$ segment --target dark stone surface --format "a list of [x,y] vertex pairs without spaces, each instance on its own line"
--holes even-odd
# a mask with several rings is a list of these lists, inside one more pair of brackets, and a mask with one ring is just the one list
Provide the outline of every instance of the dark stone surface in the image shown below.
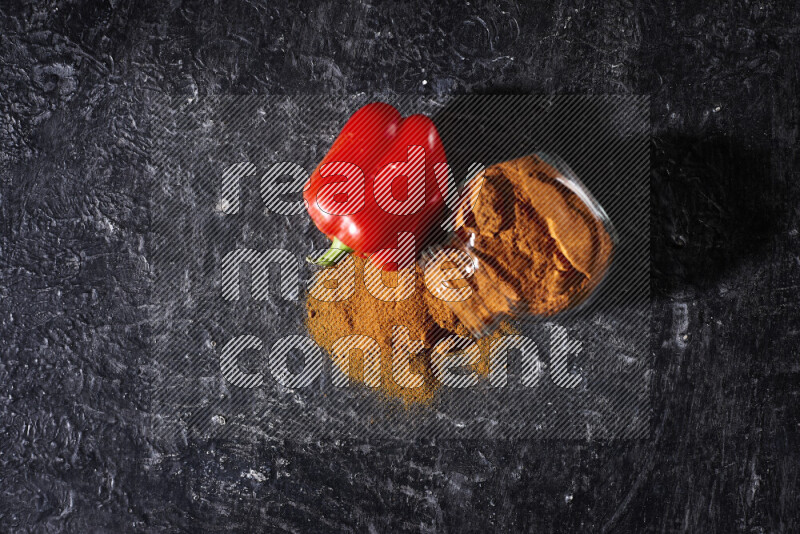
[[[0,530],[73,531],[448,531],[792,532],[800,529],[798,479],[800,364],[798,360],[800,267],[798,125],[799,10],[794,2],[721,2],[712,8],[696,3],[563,2],[388,5],[324,3],[315,6],[235,0],[215,3],[53,1],[0,3],[0,492]],[[149,439],[149,389],[154,372],[149,359],[148,184],[142,171],[147,155],[147,98],[152,89],[175,95],[384,92],[410,93],[525,92],[650,94],[652,100],[653,430],[650,440],[609,442],[203,443],[163,451]]]

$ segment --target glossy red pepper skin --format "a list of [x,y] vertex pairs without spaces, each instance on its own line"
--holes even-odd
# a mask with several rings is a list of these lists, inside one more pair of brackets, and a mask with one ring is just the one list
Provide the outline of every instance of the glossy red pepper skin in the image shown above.
[[[415,258],[423,242],[439,219],[444,208],[444,184],[438,183],[433,165],[446,162],[446,155],[436,127],[431,119],[423,115],[412,115],[404,119],[392,105],[381,103],[371,103],[361,108],[350,118],[327,154],[311,175],[304,189],[304,198],[307,211],[318,228],[329,237],[345,245],[361,256],[367,256],[380,250],[397,248],[399,234],[403,232],[413,233],[415,244]],[[408,147],[422,147],[424,151],[424,203],[414,191],[412,182],[419,185],[419,180],[414,181],[404,177],[387,178],[383,170],[394,162],[405,162],[410,159],[409,150],[420,151]],[[412,213],[394,213],[386,210],[386,193],[381,197],[383,206],[377,202],[375,192],[392,191],[393,202],[402,202],[412,196],[419,202],[410,202],[417,207]],[[335,174],[345,167],[336,162],[344,162],[356,165],[363,173],[363,184],[354,170],[352,174]],[[383,270],[393,270],[407,266],[380,262]],[[363,187],[363,203],[357,199]]]

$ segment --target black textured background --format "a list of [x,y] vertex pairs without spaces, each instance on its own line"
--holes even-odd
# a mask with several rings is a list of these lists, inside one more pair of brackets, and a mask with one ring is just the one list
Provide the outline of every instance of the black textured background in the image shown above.
[[[227,0],[214,3],[111,1],[4,2],[0,10],[0,531],[256,531],[463,532],[467,531],[792,532],[800,529],[798,487],[800,288],[798,109],[800,13],[794,1],[713,3],[583,2],[389,4],[300,3]],[[327,442],[193,443],[163,451],[149,439],[149,387],[156,372],[149,357],[148,292],[152,286],[148,265],[147,107],[150,90],[176,95],[387,92],[408,94],[496,92],[649,94],[652,125],[653,430],[650,440],[609,442]]]

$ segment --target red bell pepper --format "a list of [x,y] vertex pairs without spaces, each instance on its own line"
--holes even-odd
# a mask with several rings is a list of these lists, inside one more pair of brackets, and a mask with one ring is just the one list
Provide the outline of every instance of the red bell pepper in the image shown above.
[[[325,266],[333,265],[352,252],[360,256],[369,256],[385,270],[394,270],[410,265],[443,210],[446,184],[438,183],[434,168],[435,163],[446,163],[445,151],[433,120],[423,115],[412,115],[404,119],[393,106],[383,103],[373,103],[360,108],[349,120],[327,154],[311,175],[303,190],[306,209],[317,227],[334,241],[330,250],[313,263]],[[384,255],[373,255],[380,250],[397,248],[400,233],[413,233],[415,247],[414,258],[401,264],[383,259]]]

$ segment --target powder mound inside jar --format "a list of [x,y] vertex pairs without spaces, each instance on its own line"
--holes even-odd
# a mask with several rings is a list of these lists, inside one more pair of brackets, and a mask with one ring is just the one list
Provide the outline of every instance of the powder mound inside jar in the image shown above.
[[[549,316],[574,306],[586,298],[603,277],[611,260],[614,244],[603,224],[580,197],[560,180],[558,171],[534,155],[494,165],[485,170],[483,185],[477,197],[462,205],[456,221],[463,227],[458,232],[471,235],[471,252],[478,260],[481,267],[461,284],[470,283],[475,296],[462,303],[446,302],[436,297],[426,288],[422,269],[417,265],[413,293],[406,299],[394,302],[378,299],[369,292],[364,282],[365,260],[355,257],[336,269],[354,269],[355,288],[351,297],[337,302],[327,302],[308,296],[306,325],[314,341],[331,355],[337,340],[345,336],[359,335],[373,338],[380,348],[381,379],[378,388],[383,394],[409,403],[430,401],[440,385],[432,370],[433,346],[450,335],[469,336],[468,324],[476,317],[475,302],[480,301],[483,313],[491,316],[512,312],[508,303],[515,302],[514,311]],[[393,380],[392,334],[395,326],[406,327],[411,340],[420,340],[424,347],[412,357],[409,368],[422,378],[419,388],[402,387]],[[471,366],[474,371],[485,376],[489,373],[489,353],[493,342],[506,333],[514,332],[513,326],[505,321],[490,335],[476,340],[481,355]],[[362,350],[354,349],[344,358],[334,356],[333,361],[353,382],[365,382]],[[309,294],[320,288],[332,289],[330,272],[317,272]],[[397,274],[384,273],[384,282],[389,286],[396,284]]]
[[[486,170],[483,186],[477,198],[463,204],[458,219],[462,227],[459,233],[469,235],[472,251],[483,264],[485,274],[479,268],[470,282],[478,293],[483,292],[481,286],[510,287],[502,292],[510,296],[509,300],[519,304],[516,311],[545,316],[550,316],[579,304],[590,294],[603,278],[612,260],[613,241],[601,219],[575,190],[570,188],[557,169],[534,155],[493,165]],[[509,302],[483,298],[488,313],[503,313]],[[468,301],[456,309],[469,313],[471,305]]]

